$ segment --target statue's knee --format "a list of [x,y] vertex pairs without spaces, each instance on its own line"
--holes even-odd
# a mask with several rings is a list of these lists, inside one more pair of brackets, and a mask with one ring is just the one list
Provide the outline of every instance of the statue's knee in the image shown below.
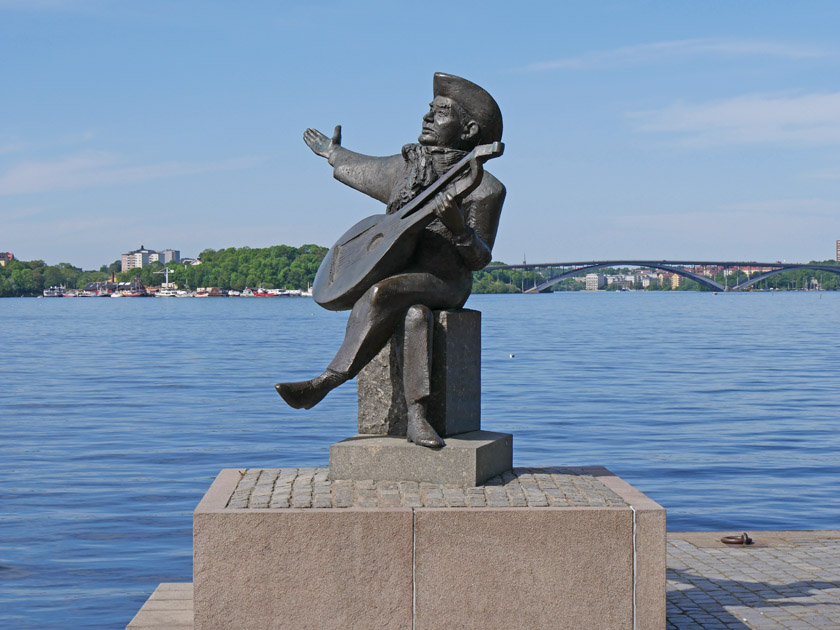
[[368,290],[367,297],[368,303],[375,308],[385,305],[387,300],[386,293],[381,285],[374,285]]
[[426,328],[431,317],[431,310],[429,307],[418,304],[410,307],[406,313],[405,324],[407,329],[422,328]]

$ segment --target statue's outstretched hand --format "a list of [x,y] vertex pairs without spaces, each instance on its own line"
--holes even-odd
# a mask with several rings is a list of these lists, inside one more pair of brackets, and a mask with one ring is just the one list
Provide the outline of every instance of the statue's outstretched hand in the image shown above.
[[309,128],[303,133],[303,139],[313,152],[325,158],[329,159],[334,150],[341,145],[341,125],[336,125],[332,139],[328,138],[318,130]]
[[451,193],[447,191],[437,194],[433,201],[434,205],[434,212],[444,225],[457,237],[462,237],[467,231],[467,227],[465,223],[461,209]]

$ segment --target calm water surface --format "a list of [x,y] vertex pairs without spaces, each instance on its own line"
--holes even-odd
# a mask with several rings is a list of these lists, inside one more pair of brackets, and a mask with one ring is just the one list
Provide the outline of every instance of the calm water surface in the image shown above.
[[[251,299],[204,300],[0,299],[0,357],[0,628],[123,628],[158,582],[191,580],[191,514],[220,468],[326,465],[329,444],[355,432],[355,387],[345,384],[310,412],[285,408],[271,386],[277,381],[310,378],[325,366],[340,343],[347,314],[326,312],[307,299]],[[473,296],[467,306],[483,311],[483,427],[513,433],[516,465],[606,465],[667,508],[670,530],[840,529],[840,293],[719,294],[697,293],[566,293],[536,296]]]

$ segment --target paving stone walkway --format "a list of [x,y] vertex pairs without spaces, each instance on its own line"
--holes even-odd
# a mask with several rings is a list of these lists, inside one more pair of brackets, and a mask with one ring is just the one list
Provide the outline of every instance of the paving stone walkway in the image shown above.
[[242,472],[242,476],[227,505],[228,509],[339,508],[359,507],[363,508],[522,507],[625,507],[626,503],[615,493],[583,469],[551,467],[531,468],[517,468],[489,480],[479,487],[465,488],[449,485],[420,482],[327,480],[328,468],[250,469]]
[[668,533],[667,630],[840,630],[840,531],[799,532],[752,532],[755,545],[733,547],[720,543],[721,536],[740,532]]

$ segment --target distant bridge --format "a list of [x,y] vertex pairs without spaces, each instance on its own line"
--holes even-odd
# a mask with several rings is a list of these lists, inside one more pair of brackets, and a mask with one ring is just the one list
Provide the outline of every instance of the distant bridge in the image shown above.
[[[526,290],[525,293],[536,293],[541,292],[569,277],[603,268],[632,266],[657,269],[688,278],[715,291],[739,291],[769,277],[788,271],[798,269],[810,269],[830,272],[840,275],[840,266],[835,266],[815,264],[715,261],[623,260],[607,260],[601,261],[564,262],[485,266],[484,271],[491,271],[507,269],[560,269],[559,275],[552,275],[551,279]],[[729,286],[718,282],[698,272],[697,268],[711,268],[759,268],[764,270],[749,276],[742,283]]]

